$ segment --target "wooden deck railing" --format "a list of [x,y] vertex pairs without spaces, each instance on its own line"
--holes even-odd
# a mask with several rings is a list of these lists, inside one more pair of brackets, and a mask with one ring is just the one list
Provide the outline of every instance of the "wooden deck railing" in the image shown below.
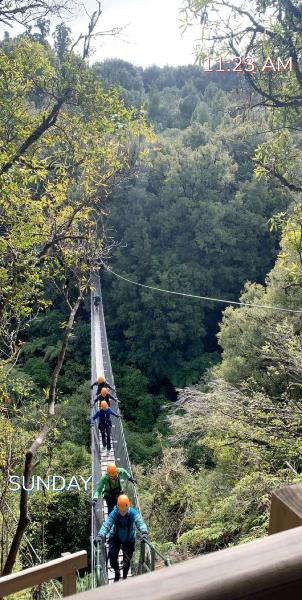
[[69,600],[240,600],[302,600],[302,526],[245,544],[189,560],[158,571],[135,577],[125,582],[119,583],[71,596]]
[[87,551],[81,551],[73,554],[68,553],[64,553],[62,557],[37,566],[26,569],[0,578],[0,598],[17,592],[24,589],[37,585],[55,578],[62,577],[63,587],[63,596],[68,596],[76,593],[76,571],[87,566]]
[[[284,487],[273,494],[269,532],[274,535],[177,564],[168,569],[164,569],[133,578],[125,582],[100,588],[70,596],[70,600],[127,600],[271,600],[302,600],[302,485]],[[86,552],[79,552],[36,567],[0,579],[0,596],[4,596],[59,576],[63,577],[64,595],[74,594],[76,590],[75,585],[75,570],[87,565]]]
[[298,525],[302,524],[302,484],[281,489],[273,495],[270,526],[270,532],[275,534],[252,542],[189,560],[164,569],[133,578],[125,582],[97,589],[72,596],[69,600],[133,600],[274,600],[302,600],[302,527]]
[[280,489],[273,493],[272,497],[271,506],[269,528],[269,534],[277,533],[283,531],[302,525],[302,484],[287,486]]

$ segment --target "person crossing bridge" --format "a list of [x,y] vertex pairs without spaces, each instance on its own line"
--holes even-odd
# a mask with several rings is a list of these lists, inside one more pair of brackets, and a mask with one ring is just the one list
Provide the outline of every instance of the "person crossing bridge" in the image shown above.
[[100,395],[101,391],[103,387],[106,387],[112,391],[115,391],[115,388],[111,386],[110,385],[106,380],[104,376],[98,376],[96,381],[90,386],[90,389],[93,389],[96,385],[97,387],[97,396]]
[[102,440],[103,449],[107,448],[108,453],[111,449],[111,431],[112,425],[111,416],[115,416],[117,418],[123,418],[116,413],[110,408],[104,399],[101,403],[100,408],[90,420],[92,426],[98,418],[98,427],[100,431]]
[[99,531],[96,541],[100,541],[105,542],[106,536],[109,533],[109,549],[108,556],[111,568],[115,571],[115,577],[114,581],[119,581],[120,577],[120,572],[118,562],[118,557],[121,547],[123,552],[123,579],[127,578],[128,573],[135,546],[136,528],[141,534],[143,539],[148,539],[148,529],[140,513],[134,508],[130,507],[130,501],[127,495],[123,494],[118,497],[117,505],[107,517]]
[[96,402],[100,402],[101,403],[104,399],[107,403],[109,407],[110,405],[110,400],[114,400],[118,403],[119,402],[118,399],[110,394],[108,388],[104,387],[101,390],[100,394],[98,395],[97,396],[94,402],[94,405]]
[[108,514],[110,514],[116,504],[119,495],[123,494],[123,485],[126,478],[129,481],[134,484],[136,483],[134,479],[130,476],[127,470],[121,467],[117,467],[115,463],[109,463],[107,467],[107,472],[103,474],[97,486],[92,502],[94,506],[98,500],[99,497],[102,493],[104,500],[105,498],[108,508]]

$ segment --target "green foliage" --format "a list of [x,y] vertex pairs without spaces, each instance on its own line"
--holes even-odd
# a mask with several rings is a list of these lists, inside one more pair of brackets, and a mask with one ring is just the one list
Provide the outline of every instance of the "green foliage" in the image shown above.
[[[47,559],[57,558],[62,551],[72,552],[76,552],[80,550],[89,550],[90,544],[89,535],[90,537],[90,505],[86,495],[74,491],[58,494],[57,500],[48,505],[48,510],[49,516],[45,528],[45,534],[47,541],[48,550],[47,555]],[[68,527],[65,526],[68,522]]]
[[[294,197],[268,180],[254,177],[252,156],[256,150],[257,175],[265,174],[270,151],[286,166],[280,155],[290,149],[288,174],[296,186],[299,182],[293,159],[300,139],[284,135],[273,139],[260,132],[267,129],[267,115],[261,110],[242,119],[233,108],[234,100],[245,100],[245,92],[237,92],[233,76],[213,75],[212,84],[198,67],[140,69],[118,59],[89,67],[69,51],[68,28],[61,24],[56,31],[56,55],[45,42],[46,24],[41,23],[40,33],[5,43],[0,54],[0,69],[7,74],[0,85],[0,133],[3,149],[0,170],[13,159],[11,167],[1,175],[1,228],[0,257],[2,360],[16,358],[22,346],[18,367],[2,369],[0,385],[2,439],[0,445],[1,483],[5,482],[4,466],[21,474],[23,452],[43,421],[49,379],[58,355],[76,278],[81,291],[86,289],[90,273],[104,250],[103,230],[104,200],[121,174],[133,169],[133,161],[144,154],[141,139],[147,132],[140,105],[146,104],[149,119],[154,119],[158,145],[149,162],[110,197],[108,225],[119,243],[113,252],[112,269],[147,285],[200,295],[237,299],[244,285],[242,301],[301,307],[301,209],[292,210],[290,219],[283,218]],[[105,273],[102,281],[111,353],[131,460],[137,465],[144,514],[155,542],[184,556],[210,551],[258,537],[266,532],[270,492],[274,488],[299,479],[292,470],[301,471],[300,413],[301,363],[300,316],[286,317],[260,309],[225,309],[218,337],[223,351],[221,365],[215,340],[221,309],[200,301],[156,293],[120,281]],[[81,308],[60,378],[54,427],[45,446],[39,454],[41,476],[55,469],[59,473],[89,475],[89,379],[90,375],[89,304]],[[88,548],[90,531],[87,493],[32,494],[30,538],[44,558],[58,557],[61,552]],[[63,103],[54,129],[48,129],[22,156],[15,158],[20,146],[45,119],[53,88]],[[208,387],[196,400],[174,403],[175,387],[196,383],[212,367]],[[279,232],[277,227],[269,234],[267,222],[277,210],[283,235],[281,254],[264,287],[263,282],[276,257]],[[7,508],[2,517],[6,529],[5,540],[12,539]],[[17,496],[7,492],[5,500],[17,513]],[[168,405],[174,415],[165,422]]]
[[[4,233],[0,243],[0,268],[1,302],[4,307],[0,330],[6,358],[18,353],[18,339],[26,321],[54,301],[50,290],[57,289],[69,303],[73,299],[71,289],[73,284],[82,295],[88,285],[92,264],[96,269],[104,244],[96,236],[96,215],[101,215],[101,204],[109,189],[114,175],[129,170],[139,153],[144,127],[142,114],[127,110],[114,91],[106,92],[95,80],[91,71],[80,57],[71,52],[64,51],[59,65],[51,49],[22,35],[12,46],[0,50],[0,69],[7,74],[0,83],[0,136],[3,147],[0,166],[1,188],[1,227]],[[58,99],[49,110],[49,97]],[[131,141],[136,139],[137,143],[134,157]],[[57,353],[56,344],[50,354],[53,358]]]
[[138,431],[132,426],[125,423],[125,434],[130,460],[134,465],[139,465],[147,467],[152,463],[154,459],[158,459],[162,454],[162,445],[160,441],[156,430],[149,432]]
[[[214,135],[210,136],[208,127],[199,125],[195,132],[193,124],[174,140],[162,138],[161,152],[154,156],[151,166],[142,179],[125,192],[114,196],[111,211],[111,223],[119,239],[127,244],[127,253],[122,246],[115,251],[113,270],[141,283],[162,288],[201,295],[235,299],[247,279],[262,281],[273,262],[277,238],[268,233],[267,220],[280,207],[288,204],[288,198],[278,189],[272,189],[266,182],[258,181],[252,176],[253,162],[241,164],[241,156],[254,147],[249,136],[253,123],[243,126],[240,122],[226,118],[225,123],[216,127]],[[213,340],[220,314],[218,307],[198,301],[154,292],[132,286],[104,273],[105,309],[112,347],[112,355],[116,363],[126,362],[142,370],[151,378],[167,377],[176,385],[181,386],[196,382],[208,366],[205,354],[216,349]]]
[[218,550],[226,544],[228,539],[224,523],[216,523],[211,526],[200,529],[193,529],[181,535],[179,541],[180,545],[185,549],[188,550],[194,554]]
[[[115,90],[104,91],[85,61],[69,49],[69,29],[62,23],[57,28],[55,53],[45,41],[34,35],[22,35],[12,41],[7,38],[0,48],[0,71],[6,75],[0,78],[0,137],[2,150],[0,164],[0,305],[0,395],[4,437],[0,443],[4,490],[3,501],[11,502],[7,488],[9,473],[22,473],[22,457],[35,440],[38,447],[43,443],[43,426],[52,422],[47,438],[37,456],[41,475],[48,474],[51,467],[66,470],[80,468],[83,473],[88,470],[88,456],[84,448],[77,444],[87,444],[88,433],[85,383],[90,376],[89,359],[90,348],[85,309],[77,327],[70,333],[78,305],[83,298],[100,263],[104,248],[103,236],[97,237],[98,223],[103,212],[103,201],[119,178],[134,172],[136,161],[144,156],[143,141],[148,130],[142,112],[127,109]],[[43,556],[57,557],[64,547],[73,551],[89,545],[89,514],[86,494],[36,497],[32,495],[33,522],[31,534]],[[1,504],[1,529],[4,533],[1,560],[2,565],[13,535],[15,524]],[[62,372],[56,400],[63,405],[60,423],[53,418],[56,388],[56,368],[64,360],[65,348],[70,337],[72,350]],[[16,459],[11,447],[16,443],[22,454]],[[73,423],[63,444],[64,432],[69,420]],[[40,35],[46,35],[47,23],[40,23]],[[17,495],[10,506],[17,515]],[[78,394],[69,401],[63,392],[73,393]],[[15,364],[23,349],[18,369]],[[72,528],[63,527],[69,519]]]
[[152,390],[151,394],[150,382],[146,376],[138,369],[131,367],[117,365],[115,380],[120,401],[120,406],[123,416],[126,421],[125,426],[125,432],[130,459],[134,464],[149,464],[155,458],[161,455],[162,449],[158,431],[160,428],[160,420],[163,405],[166,401],[163,388]]
[[164,396],[159,395],[155,396],[148,393],[148,378],[138,370],[130,367],[121,367],[117,372],[116,382],[118,390],[121,390],[121,408],[124,416],[128,422],[134,424],[140,431],[151,431],[158,418],[161,406],[165,400]]
[[[219,339],[223,349],[222,362],[213,369],[202,389],[181,396],[169,418],[170,440],[174,447],[157,468],[145,477],[143,493],[147,507],[155,507],[159,501],[159,515],[150,517],[154,539],[161,542],[163,530],[165,540],[174,543],[174,551],[180,556],[207,552],[252,540],[267,534],[271,492],[285,485],[301,482],[301,381],[301,314],[276,312],[270,309],[241,307],[225,309]],[[299,311],[301,304],[299,237],[300,231],[299,210],[293,212],[290,221],[280,221],[283,228],[282,249],[274,267],[268,276],[266,286],[248,284],[240,299],[245,302],[287,307]],[[179,537],[161,522],[161,515],[172,524],[182,519]],[[175,455],[194,469],[193,473],[180,464],[178,481],[174,471]],[[173,503],[180,491],[182,501],[190,506],[189,512]],[[293,281],[293,264],[296,277]],[[163,499],[159,500],[159,488]],[[171,491],[177,489],[176,495]]]
[[[55,302],[56,306],[55,310],[49,310],[34,320],[27,329],[25,337],[26,343],[20,358],[20,363],[25,372],[29,373],[40,387],[46,387],[49,383],[50,372],[57,358],[60,348],[60,340],[59,336],[62,326],[68,315],[65,304],[56,298]],[[64,366],[60,375],[59,383],[61,391],[66,394],[70,394],[76,381],[81,382],[89,379],[90,371],[89,359],[90,355],[90,346],[88,318],[89,308],[85,305],[81,309],[72,334]]]
[[90,426],[87,420],[89,414],[90,398],[90,386],[86,383],[76,386],[77,388],[75,392],[65,396],[57,409],[57,413],[60,427],[63,433],[64,439],[73,443],[90,448]]
[[68,51],[71,41],[70,35],[71,31],[69,27],[67,27],[65,23],[61,22],[56,28],[53,35],[54,41],[54,49],[59,60],[63,61],[65,55]]
[[142,487],[143,501],[143,512],[145,517],[151,528],[152,534],[158,542],[163,542],[169,541],[175,543],[178,539],[185,526],[186,519],[191,511],[198,494],[195,477],[184,465],[184,459],[180,451],[174,449],[169,450],[165,449],[163,455],[162,462],[153,469],[149,475],[145,475],[140,478],[140,482]]
[[[250,105],[263,105],[268,107],[266,111],[268,127],[271,131],[267,139],[260,143],[255,153],[256,169],[257,175],[275,178],[292,191],[302,192],[301,174],[297,166],[301,161],[301,122],[302,88],[301,68],[299,59],[301,44],[301,29],[300,25],[302,14],[300,3],[295,1],[289,3],[285,0],[271,4],[264,0],[250,0],[248,10],[242,10],[241,6],[234,2],[211,0],[187,0],[182,10],[184,14],[184,26],[197,18],[202,25],[202,40],[197,47],[197,55],[202,62],[208,54],[227,58],[237,56],[245,57],[252,56],[255,60],[255,67],[245,80],[250,92]],[[221,21],[216,15],[222,10],[225,18],[231,24],[226,34]],[[265,68],[267,58],[274,67]],[[291,60],[291,67],[283,68]],[[247,64],[242,67],[250,69]]]

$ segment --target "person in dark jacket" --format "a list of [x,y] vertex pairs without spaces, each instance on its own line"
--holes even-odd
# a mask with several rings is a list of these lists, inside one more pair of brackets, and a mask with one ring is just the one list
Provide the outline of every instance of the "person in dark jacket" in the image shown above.
[[101,297],[97,295],[94,298],[94,306],[97,311],[98,309],[101,301]]
[[110,408],[105,400],[102,400],[100,408],[91,419],[91,424],[93,425],[97,418],[98,420],[98,427],[101,433],[103,449],[107,448],[108,453],[111,449],[111,430],[112,426],[111,415],[115,416],[117,419],[122,417],[116,413]]
[[100,394],[103,387],[106,387],[113,391],[115,391],[116,390],[112,387],[110,385],[105,379],[106,378],[102,376],[98,376],[96,381],[90,386],[90,389],[93,389],[93,387],[97,386],[97,395],[99,395]]
[[96,402],[100,402],[101,403],[104,399],[107,403],[109,407],[110,405],[110,400],[114,400],[119,403],[118,399],[110,394],[108,388],[104,387],[101,390],[101,392],[96,398],[94,402],[94,405]]
[[92,501],[92,505],[96,504],[101,493],[102,494],[107,503],[108,509],[108,515],[116,505],[117,501],[119,495],[123,494],[123,486],[126,479],[132,483],[136,483],[127,470],[121,467],[117,467],[115,463],[109,463],[107,467],[107,472],[103,474],[98,484]]
[[118,560],[118,555],[121,548],[123,552],[123,579],[127,578],[131,560],[135,547],[136,527],[141,534],[143,539],[148,539],[148,529],[139,512],[135,509],[130,507],[130,501],[127,495],[122,494],[118,498],[117,505],[107,517],[99,531],[97,539],[104,542],[107,534],[109,533],[109,551],[108,556],[111,568],[115,571],[115,581],[119,581],[120,575]]

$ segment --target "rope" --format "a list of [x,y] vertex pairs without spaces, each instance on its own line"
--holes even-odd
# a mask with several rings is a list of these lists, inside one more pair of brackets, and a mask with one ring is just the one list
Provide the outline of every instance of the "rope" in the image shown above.
[[283,312],[295,314],[302,314],[302,310],[287,309],[287,308],[269,305],[265,305],[254,303],[249,303],[216,298],[198,295],[175,291],[165,289],[140,283],[132,280],[128,278],[116,273],[105,264],[103,263],[104,268],[114,276],[131,284],[144,288],[169,294],[177,295],[185,297],[198,299],[220,303],[229,304],[239,306],[245,306],[253,308],[261,308],[275,311],[279,312]]

